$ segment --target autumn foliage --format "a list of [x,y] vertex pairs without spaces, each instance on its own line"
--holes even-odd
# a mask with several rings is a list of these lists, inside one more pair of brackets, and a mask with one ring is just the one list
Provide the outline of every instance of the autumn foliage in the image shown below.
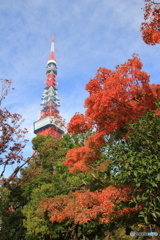
[[12,164],[16,162],[20,163],[24,158],[23,157],[22,151],[26,144],[27,140],[25,138],[25,134],[28,132],[26,128],[23,129],[20,127],[23,121],[21,115],[16,113],[12,113],[2,106],[2,102],[6,97],[8,93],[11,86],[11,81],[6,79],[0,79],[1,90],[0,103],[0,155],[1,155],[0,159],[0,163],[3,167],[1,174],[2,177],[4,173],[7,165]]
[[103,130],[107,134],[114,130],[124,126],[124,124],[144,114],[144,112],[155,108],[154,100],[158,97],[156,91],[158,87],[151,88],[149,82],[150,77],[147,73],[142,71],[142,64],[140,60],[137,55],[133,55],[133,58],[128,60],[129,61],[125,63],[116,67],[115,72],[104,68],[100,68],[97,73],[94,79],[90,80],[90,82],[86,85],[86,89],[90,95],[85,101],[86,115],[93,119],[97,125],[98,131]]
[[122,216],[124,214],[130,214],[136,211],[134,208],[130,209],[131,208],[127,208],[116,210],[114,210],[115,203],[122,201],[128,201],[132,197],[128,194],[129,188],[125,188],[121,189],[113,186],[110,186],[104,190],[92,192],[88,190],[84,192],[82,191],[77,191],[68,195],[62,196],[57,197],[53,199],[43,199],[40,204],[41,209],[38,214],[42,214],[44,210],[45,211],[49,212],[50,222],[61,222],[66,219],[70,219],[76,222],[81,224],[93,220],[98,219],[102,223],[107,223],[115,218]]
[[150,77],[146,72],[142,71],[142,64],[137,55],[133,55],[132,59],[130,59],[125,63],[117,66],[115,70],[109,70],[105,68],[100,68],[97,72],[95,78],[91,79],[86,86],[86,90],[89,92],[89,96],[85,101],[85,105],[86,111],[84,116],[79,114],[74,116],[73,117],[68,125],[69,132],[74,134],[79,132],[83,129],[88,130],[94,126],[97,132],[88,138],[83,147],[76,149],[72,149],[68,151],[65,162],[64,163],[70,167],[72,172],[79,171],[89,170],[92,163],[97,160],[100,149],[105,143],[104,136],[106,135],[110,135],[116,130],[123,128],[125,124],[136,119],[145,114],[146,111],[155,110],[155,112],[157,107],[155,102],[160,96],[160,89],[159,85],[153,85],[149,84]]
[[93,135],[89,136],[87,140],[84,144],[84,146],[77,148],[75,148],[68,150],[64,164],[70,167],[70,172],[82,171],[83,172],[89,172],[94,169],[93,168],[92,164],[96,158],[96,160],[100,159],[100,154],[99,154],[101,146],[105,143],[105,142],[102,136],[103,136],[103,133],[96,133]]
[[91,119],[90,118],[83,115],[84,114],[76,113],[72,118],[72,119],[69,124],[68,127],[68,133],[76,134],[83,133],[84,133],[91,129],[92,125]]
[[141,27],[142,37],[145,43],[149,45],[154,45],[158,43],[160,43],[160,3],[155,2],[151,0],[145,0],[146,3],[144,9],[144,18],[145,22],[143,22]]

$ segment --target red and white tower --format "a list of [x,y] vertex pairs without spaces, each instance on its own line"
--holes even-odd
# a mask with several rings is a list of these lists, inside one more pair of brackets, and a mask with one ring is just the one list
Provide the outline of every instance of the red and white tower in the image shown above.
[[60,118],[59,111],[58,107],[60,106],[60,100],[58,97],[57,84],[56,80],[57,72],[57,65],[56,60],[54,56],[54,39],[52,39],[51,46],[50,57],[48,60],[46,68],[46,78],[45,87],[42,95],[42,99],[41,106],[42,106],[40,114],[40,118],[38,121],[34,122],[34,133],[37,134],[45,135],[50,135],[54,137],[56,139],[60,139],[62,135],[64,132],[64,128],[61,123]]

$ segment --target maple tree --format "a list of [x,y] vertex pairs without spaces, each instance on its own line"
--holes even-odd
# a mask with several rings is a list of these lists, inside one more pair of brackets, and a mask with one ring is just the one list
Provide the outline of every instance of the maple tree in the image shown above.
[[43,211],[48,211],[50,218],[51,222],[61,222],[65,219],[71,219],[80,224],[85,223],[94,219],[98,218],[101,223],[107,223],[116,218],[124,214],[135,212],[136,211],[133,207],[132,209],[126,208],[118,210],[114,210],[115,202],[125,201],[129,200],[129,193],[128,195],[129,188],[124,188],[122,189],[111,186],[100,191],[96,191],[92,192],[88,190],[84,191],[77,191],[66,196],[60,196],[53,199],[50,198],[41,200],[40,207],[42,207]]
[[3,168],[1,172],[2,177],[4,173],[7,165],[16,163],[20,163],[23,159],[24,160],[22,152],[23,148],[24,148],[27,141],[25,138],[25,134],[27,133],[27,129],[26,128],[22,129],[20,127],[22,123],[22,116],[16,113],[12,113],[10,112],[5,108],[3,108],[2,103],[3,101],[6,97],[11,87],[11,81],[6,79],[0,79],[1,88],[0,105],[0,156],[1,154],[0,161],[0,165],[4,167]]
[[90,118],[83,115],[84,114],[77,113],[72,117],[72,121],[70,121],[70,124],[68,126],[68,133],[72,132],[70,133],[75,134],[84,133],[88,131],[92,128],[92,123],[91,119],[88,119]]
[[145,43],[149,45],[154,45],[158,43],[160,43],[160,3],[156,2],[152,0],[145,0],[146,3],[144,9],[144,18],[145,22],[142,22],[141,27],[142,37]]
[[[89,136],[82,147],[77,149],[76,148],[69,150],[66,157],[65,164],[69,166],[72,171],[85,171],[93,170],[93,165],[100,156],[99,153],[101,148],[106,142],[111,141],[114,134],[118,131],[123,133],[123,128],[128,121],[134,120],[145,114],[146,111],[154,110],[156,111],[157,107],[155,102],[160,96],[160,85],[153,85],[149,84],[150,77],[146,72],[142,71],[142,64],[137,55],[133,55],[133,58],[129,60],[125,63],[116,67],[117,68],[113,71],[101,67],[97,72],[96,76],[86,85],[86,89],[89,93],[89,97],[85,101],[86,112],[85,113],[84,120],[89,119],[89,126],[93,126],[96,131],[92,136]],[[73,117],[68,125],[69,131],[74,133],[80,129],[86,129],[80,126],[80,122],[83,127],[83,121],[77,121],[74,115]],[[86,120],[84,124],[86,127]]]

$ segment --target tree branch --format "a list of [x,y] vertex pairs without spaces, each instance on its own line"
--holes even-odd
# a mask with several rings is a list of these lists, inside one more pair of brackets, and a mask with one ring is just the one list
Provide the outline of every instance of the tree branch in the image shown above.
[[3,171],[2,171],[0,176],[3,177],[3,175],[5,171],[6,167],[6,164],[4,164]]

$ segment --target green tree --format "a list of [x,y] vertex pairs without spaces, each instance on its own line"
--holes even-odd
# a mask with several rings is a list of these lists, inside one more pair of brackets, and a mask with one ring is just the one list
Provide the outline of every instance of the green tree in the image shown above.
[[117,141],[113,141],[110,145],[108,151],[108,156],[111,160],[110,167],[111,167],[112,177],[117,184],[121,184],[125,186],[130,186],[131,188],[132,199],[131,204],[135,204],[137,207],[141,205],[141,210],[139,214],[140,221],[152,224],[153,223],[160,227],[160,212],[159,208],[160,204],[160,117],[153,112],[148,112],[146,115],[138,119],[136,123],[131,123],[127,126],[128,132],[124,139]]

